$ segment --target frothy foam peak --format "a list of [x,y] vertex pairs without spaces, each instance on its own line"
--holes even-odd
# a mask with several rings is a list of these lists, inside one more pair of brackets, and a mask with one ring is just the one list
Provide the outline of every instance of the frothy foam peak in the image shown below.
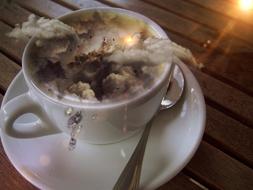
[[[139,43],[134,44],[133,46],[122,49],[116,49],[116,50],[112,52],[112,54],[105,58],[108,61],[116,62],[123,65],[127,65],[135,63],[146,65],[155,65],[159,64],[170,63],[171,55],[169,54],[171,51],[171,47],[170,40],[166,39],[160,39],[152,37],[149,37],[143,41],[139,40]],[[132,40],[129,42],[133,43]]]
[[26,22],[22,23],[22,25],[17,25],[9,34],[8,32],[8,36],[20,39],[24,38],[29,38],[33,36],[34,36],[40,39],[48,39],[58,37],[64,37],[68,35],[75,35],[75,32],[71,26],[67,25],[60,21],[56,19],[47,19],[42,17],[38,18],[33,14],[31,14]]

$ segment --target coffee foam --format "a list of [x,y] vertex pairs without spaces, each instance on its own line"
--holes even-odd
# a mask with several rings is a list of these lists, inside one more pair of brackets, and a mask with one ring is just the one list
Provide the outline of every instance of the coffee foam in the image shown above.
[[[73,45],[76,41],[69,38],[56,38],[54,43],[43,42],[50,51],[42,51],[43,47],[38,47],[33,53],[33,62],[34,66],[29,67],[35,85],[39,87],[42,91],[55,98],[61,99],[61,101],[72,101],[88,103],[119,101],[141,94],[150,89],[159,81],[159,76],[163,73],[164,65],[160,63],[165,63],[164,54],[157,50],[160,48],[167,49],[159,45],[159,40],[154,37],[154,32],[142,21],[125,16],[107,13],[93,12],[78,18],[68,18],[66,21],[67,24],[71,25],[79,37],[79,43]],[[63,55],[71,49],[75,56],[83,54],[88,55],[95,52],[104,54],[106,64],[110,63],[110,72],[103,78],[102,83],[103,84],[102,91],[109,93],[100,95],[98,100],[99,90],[94,89],[93,81],[101,76],[97,75],[92,80],[88,79],[86,75],[92,75],[92,72],[84,74],[88,68],[80,66],[69,67],[71,62],[76,60],[73,55],[67,62]],[[118,42],[122,42],[126,36],[132,36],[140,33],[140,41],[143,41],[144,47],[127,48],[124,46],[119,46]],[[89,92],[84,91],[80,91],[79,87],[75,88],[79,90],[73,91],[74,87],[70,90],[71,86],[76,85],[81,82],[90,85]],[[140,77],[135,74],[124,73],[123,70],[130,65],[131,70],[136,70],[137,67]],[[82,94],[96,94],[96,99],[83,97]],[[101,49],[104,43],[109,43],[110,45],[104,53]],[[77,74],[81,76],[81,80],[76,79]],[[151,65],[138,65],[141,63],[153,64]],[[90,59],[101,59],[95,56]],[[159,54],[151,53],[156,50]],[[118,88],[122,91],[113,91]],[[48,59],[44,58],[50,58],[50,63],[48,63]],[[63,69],[62,73],[56,73]],[[91,64],[98,64],[96,61]],[[64,72],[64,77],[60,76]],[[39,76],[41,72],[43,77]],[[82,71],[82,75],[80,75],[80,71]],[[54,79],[50,79],[53,75]],[[56,62],[61,61],[61,64]],[[52,76],[48,74],[51,72]],[[43,74],[43,68],[45,77]],[[130,63],[125,65],[125,63]],[[112,89],[111,91],[107,89]]]

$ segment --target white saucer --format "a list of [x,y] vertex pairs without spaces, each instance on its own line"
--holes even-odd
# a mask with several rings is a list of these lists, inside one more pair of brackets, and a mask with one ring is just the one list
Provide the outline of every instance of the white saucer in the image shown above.
[[[70,189],[105,190],[112,188],[121,172],[126,164],[138,141],[140,134],[119,143],[107,145],[91,145],[78,141],[77,148],[73,151],[68,151],[67,144],[69,139],[65,134],[60,134],[30,139],[17,139],[7,136],[2,132],[1,137],[3,146],[8,157],[17,170],[29,181],[40,189],[55,189],[66,190]],[[203,96],[197,81],[189,70],[183,63],[179,63],[184,73],[186,84],[184,95],[178,104],[169,110],[160,113],[153,125],[147,146],[143,166],[141,180],[141,189],[154,189],[166,182],[174,176],[189,162],[196,150],[201,140],[203,134],[205,123],[205,106]],[[19,94],[24,93],[27,88],[21,71],[12,82],[3,100],[3,104]],[[28,114],[18,119],[15,124],[24,127],[29,127],[36,118]]]

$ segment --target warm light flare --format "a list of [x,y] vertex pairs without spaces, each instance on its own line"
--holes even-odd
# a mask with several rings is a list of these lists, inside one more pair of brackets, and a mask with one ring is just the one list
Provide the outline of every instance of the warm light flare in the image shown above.
[[129,36],[131,35],[127,36],[124,38],[124,42],[128,47],[129,45],[129,47],[134,45],[138,42],[138,38],[134,36]]
[[244,11],[248,11],[252,9],[253,9],[253,0],[239,0],[239,4],[240,8]]

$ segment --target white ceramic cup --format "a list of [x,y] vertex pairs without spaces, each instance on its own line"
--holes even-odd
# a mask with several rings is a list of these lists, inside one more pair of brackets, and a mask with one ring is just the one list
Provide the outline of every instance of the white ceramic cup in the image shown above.
[[[7,135],[18,138],[31,138],[64,132],[71,135],[71,131],[67,126],[68,121],[70,116],[65,113],[70,108],[73,110],[71,116],[79,112],[81,113],[81,120],[79,124],[82,126],[77,138],[93,144],[102,144],[113,143],[127,138],[131,136],[141,129],[154,115],[158,109],[167,89],[167,80],[170,68],[170,64],[167,64],[163,73],[160,77],[160,81],[153,87],[145,92],[132,98],[123,100],[119,102],[111,103],[86,104],[84,103],[68,103],[64,102],[59,99],[55,99],[44,93],[36,86],[32,82],[27,70],[27,65],[29,53],[29,49],[34,40],[32,38],[24,50],[24,53],[22,59],[22,69],[29,91],[13,99],[3,106],[0,114],[2,129]],[[140,14],[128,10],[113,8],[93,8],[89,9],[85,9],[69,13],[59,18],[62,22],[66,18],[82,14],[86,11],[98,10],[101,11],[107,11],[125,15],[139,19],[142,21],[147,23],[156,33],[160,38],[168,38],[165,32],[154,22],[148,18]],[[40,119],[30,128],[21,128],[17,129],[13,127],[13,123],[17,118],[26,113],[33,113]],[[168,52],[168,56],[171,57],[171,52]]]

